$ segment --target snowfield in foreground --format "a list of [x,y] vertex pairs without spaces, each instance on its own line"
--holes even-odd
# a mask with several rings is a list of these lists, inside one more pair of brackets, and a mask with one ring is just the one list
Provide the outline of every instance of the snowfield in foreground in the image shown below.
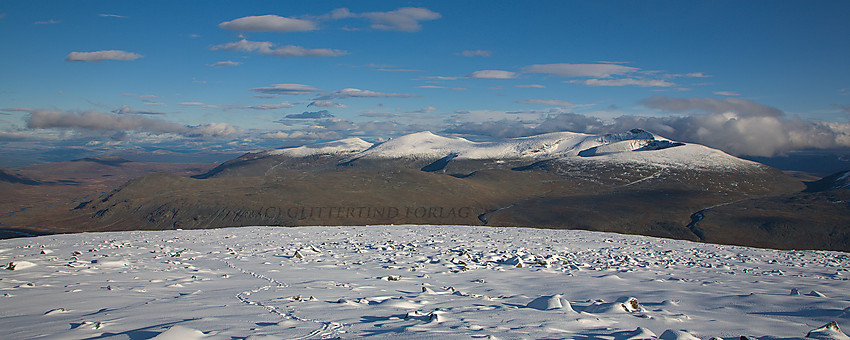
[[847,336],[829,323],[850,326],[850,254],[824,251],[780,251],[584,231],[444,226],[386,226],[378,227],[255,227],[184,231],[93,233],[0,240],[0,327],[4,338],[94,339],[185,339],[216,338],[291,339],[377,337],[460,338],[693,339],[753,337],[772,339],[815,337],[846,340]]

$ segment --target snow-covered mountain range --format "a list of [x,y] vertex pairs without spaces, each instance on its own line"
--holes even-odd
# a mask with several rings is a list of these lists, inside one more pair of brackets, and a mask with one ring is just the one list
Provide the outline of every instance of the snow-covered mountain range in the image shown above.
[[358,138],[349,138],[341,140],[267,151],[260,154],[299,157],[319,155],[344,155],[347,160],[365,158],[380,159],[413,158],[417,159],[442,158],[482,160],[487,159],[521,159],[532,160],[555,159],[582,159],[615,163],[633,162],[663,166],[697,167],[704,168],[751,166],[756,163],[737,158],[718,150],[696,144],[673,141],[641,129],[634,129],[623,133],[598,135],[570,132],[556,132],[527,137],[513,138],[482,142],[471,141],[465,138],[441,136],[427,131],[410,134],[373,144]]

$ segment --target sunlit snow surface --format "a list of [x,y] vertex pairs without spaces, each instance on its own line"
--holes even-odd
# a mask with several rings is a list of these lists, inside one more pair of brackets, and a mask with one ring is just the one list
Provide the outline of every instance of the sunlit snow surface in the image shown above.
[[832,321],[849,328],[850,322],[850,256],[846,253],[819,251],[780,251],[581,231],[477,227],[389,226],[381,227],[258,227],[187,231],[92,233],[0,240],[0,299],[0,337],[8,339],[38,338],[75,339],[108,337],[118,339],[177,338],[304,338],[407,337],[430,338],[535,338],[618,339],[693,335],[699,338],[753,336],[765,338],[798,338]]

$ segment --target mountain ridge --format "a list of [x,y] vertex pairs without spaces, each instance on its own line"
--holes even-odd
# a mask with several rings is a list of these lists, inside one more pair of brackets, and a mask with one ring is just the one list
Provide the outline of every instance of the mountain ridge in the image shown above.
[[[421,132],[373,144],[357,138],[245,154],[194,178],[152,175],[132,181],[103,196],[80,205],[74,212],[87,216],[90,222],[110,231],[131,226],[144,229],[201,228],[256,225],[302,226],[315,225],[449,224],[581,229],[616,232],[733,244],[726,229],[704,231],[690,225],[692,213],[709,207],[746,199],[794,193],[805,189],[802,183],[772,168],[699,145],[673,141],[637,128],[620,134],[594,135],[566,132],[482,142]],[[788,248],[800,245],[785,239],[767,246]]]

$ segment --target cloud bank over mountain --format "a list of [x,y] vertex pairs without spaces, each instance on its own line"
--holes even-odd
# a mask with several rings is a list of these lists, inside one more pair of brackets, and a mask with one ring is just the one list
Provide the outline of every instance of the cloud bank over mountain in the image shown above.
[[592,133],[615,133],[634,128],[642,128],[675,140],[698,143],[737,155],[762,156],[773,156],[791,151],[810,148],[823,149],[850,147],[850,124],[841,123],[803,120],[798,117],[787,117],[781,110],[743,99],[729,98],[722,100],[711,98],[677,98],[654,96],[641,101],[645,107],[661,111],[670,115],[658,116],[624,115],[608,120],[582,114],[563,112],[549,114],[541,121],[531,122],[503,120],[487,122],[467,122],[448,127],[447,132],[501,137],[514,137],[561,131],[568,131]]

